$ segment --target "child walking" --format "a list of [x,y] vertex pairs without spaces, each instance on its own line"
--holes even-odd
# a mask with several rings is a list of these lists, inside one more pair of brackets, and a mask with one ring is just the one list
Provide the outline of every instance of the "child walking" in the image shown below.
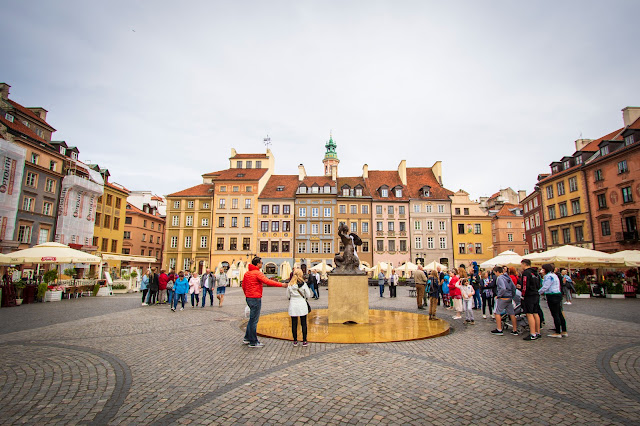
[[473,309],[473,302],[475,291],[473,287],[469,282],[467,278],[463,278],[461,284],[461,290],[463,305],[463,310],[465,313],[466,318],[465,321],[466,324],[475,325],[475,322],[472,307]]

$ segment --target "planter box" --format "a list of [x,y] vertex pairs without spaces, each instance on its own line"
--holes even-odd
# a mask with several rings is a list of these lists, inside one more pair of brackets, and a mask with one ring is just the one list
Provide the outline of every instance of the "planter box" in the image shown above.
[[623,299],[625,298],[624,294],[607,294],[606,296],[607,298],[616,299]]
[[22,304],[23,300],[22,298],[16,298],[16,306],[20,306]]
[[589,298],[591,297],[591,295],[587,293],[588,294],[577,294],[572,297],[577,298],[581,298],[579,299],[586,298],[584,299]]
[[62,298],[62,291],[46,291],[45,293],[44,300],[45,302],[49,302],[60,301]]
[[114,294],[124,294],[128,293],[128,289],[113,289],[112,292]]
[[100,287],[99,292],[98,290],[97,296],[111,296],[112,294],[109,288],[110,287]]

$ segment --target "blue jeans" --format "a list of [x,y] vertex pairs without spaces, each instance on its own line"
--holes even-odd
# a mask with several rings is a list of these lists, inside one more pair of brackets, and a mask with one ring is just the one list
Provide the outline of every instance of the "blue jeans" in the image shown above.
[[384,283],[383,285],[379,285],[380,293],[380,297],[383,297],[384,289]]
[[247,325],[244,339],[250,342],[250,344],[254,344],[258,343],[257,332],[257,326],[259,319],[261,308],[261,298],[246,298],[246,302],[250,309],[250,317]]
[[481,293],[480,289],[477,289],[474,294],[473,299],[474,308],[476,309],[480,309],[482,305],[481,294]]
[[202,300],[202,306],[203,308],[206,304],[206,297],[208,293],[210,297],[210,306],[214,305],[213,304],[213,290],[214,289],[210,288],[203,287]]
[[[191,296],[191,305],[194,306],[198,306],[199,304],[199,295],[194,293],[192,293]],[[195,300],[195,305],[194,302],[194,298]]]
[[186,294],[175,294],[174,303],[174,310],[177,306],[178,302],[179,299],[181,302],[181,306],[183,309],[186,302]]
[[313,293],[313,297],[318,298],[319,298],[318,287],[319,283],[318,285],[317,283],[310,286]]
[[168,303],[170,307],[173,306],[173,302],[175,298],[175,291],[173,290],[167,290]]

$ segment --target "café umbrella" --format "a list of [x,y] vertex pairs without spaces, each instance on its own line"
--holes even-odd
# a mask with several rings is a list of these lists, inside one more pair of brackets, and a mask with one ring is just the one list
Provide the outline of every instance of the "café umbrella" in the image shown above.
[[539,265],[551,263],[555,266],[580,267],[586,267],[609,266],[614,267],[620,265],[624,265],[624,261],[623,257],[616,254],[612,254],[570,245],[566,245],[538,253],[534,253],[524,256],[525,259],[529,259],[534,265]]
[[66,245],[54,242],[48,242],[26,249],[17,251],[6,255],[8,264],[71,264],[76,263],[97,264],[101,263],[101,258],[97,256],[78,250],[73,249]]
[[616,257],[621,257],[624,261],[624,266],[631,267],[640,267],[640,250],[625,250],[612,254]]
[[522,256],[511,250],[506,250],[495,257],[484,262],[479,265],[480,268],[486,269],[490,269],[496,266],[505,266],[509,267],[514,266],[519,266],[522,260]]
[[441,264],[434,260],[435,261],[433,261],[425,266],[424,267],[425,270],[429,271],[433,270],[437,270],[438,267],[440,267],[441,271],[445,271],[448,270],[447,266]]

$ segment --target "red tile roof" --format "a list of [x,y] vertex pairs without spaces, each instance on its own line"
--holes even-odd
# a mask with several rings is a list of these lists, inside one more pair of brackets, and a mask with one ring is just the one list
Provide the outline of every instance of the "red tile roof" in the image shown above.
[[[399,174],[396,170],[390,171],[380,171],[372,170],[368,172],[368,177],[365,181],[369,191],[374,200],[393,201],[408,201],[407,187],[401,183]],[[380,192],[377,190],[384,185],[389,186],[389,197],[381,197]],[[390,190],[398,186],[402,187],[402,197],[397,198],[394,191]]]
[[[267,199],[268,198],[294,198],[297,190],[299,181],[297,175],[272,175],[259,196],[259,198]],[[282,191],[278,191],[277,187],[284,187]]]
[[640,130],[640,117],[634,121],[627,129]]
[[263,158],[268,158],[266,154],[237,154],[234,156],[229,158],[232,159],[244,159]]
[[155,214],[148,213],[127,202],[127,206],[126,213],[134,213],[150,217],[157,220],[161,220],[164,221],[157,210]]
[[323,186],[327,184],[331,186],[335,186],[336,182],[332,180],[331,176],[306,176],[301,183],[303,183],[308,187],[310,187],[316,184],[319,186]]
[[449,196],[454,195],[454,192],[442,187],[435,176],[431,168],[425,168],[407,168],[407,177],[409,197],[412,198],[422,198],[419,191],[425,186],[430,186],[430,195],[429,199],[444,200],[450,200]]
[[367,197],[371,196],[369,189],[366,184],[366,183],[362,177],[339,177],[337,182],[337,186],[338,196],[341,196],[342,192],[341,188],[345,185],[349,186],[352,189],[359,185],[363,187],[363,196]]
[[13,122],[6,119],[4,115],[0,115],[0,122],[9,128],[28,137],[43,143],[47,145],[50,148],[57,151],[48,141],[38,136],[31,128],[27,127],[16,117]]
[[498,212],[495,216],[495,217],[516,216],[512,211],[509,210],[511,209],[520,208],[522,210],[523,206],[519,204],[518,205],[514,204],[505,203]]
[[162,198],[156,195],[153,195],[151,198],[151,200],[158,201],[165,201]]
[[268,169],[260,168],[262,169],[248,169],[232,168],[230,169],[208,173],[201,176],[206,177],[213,177],[215,181],[225,181],[234,180],[241,181],[258,180],[266,173]]
[[592,152],[598,151],[598,144],[604,140],[622,140],[621,133],[624,128],[619,129],[614,131],[602,137],[591,142],[581,149],[581,151]]
[[42,124],[55,131],[55,129],[44,120],[42,120],[39,116],[29,109],[25,107],[10,99],[5,100],[12,105],[15,109],[28,116],[41,124]]
[[200,184],[168,195],[165,197],[212,197],[213,193],[209,191],[215,187],[211,184]]
[[131,192],[123,186],[119,185],[115,185],[109,182],[107,182],[106,181],[105,186],[107,186],[118,191],[123,192],[128,194]]

